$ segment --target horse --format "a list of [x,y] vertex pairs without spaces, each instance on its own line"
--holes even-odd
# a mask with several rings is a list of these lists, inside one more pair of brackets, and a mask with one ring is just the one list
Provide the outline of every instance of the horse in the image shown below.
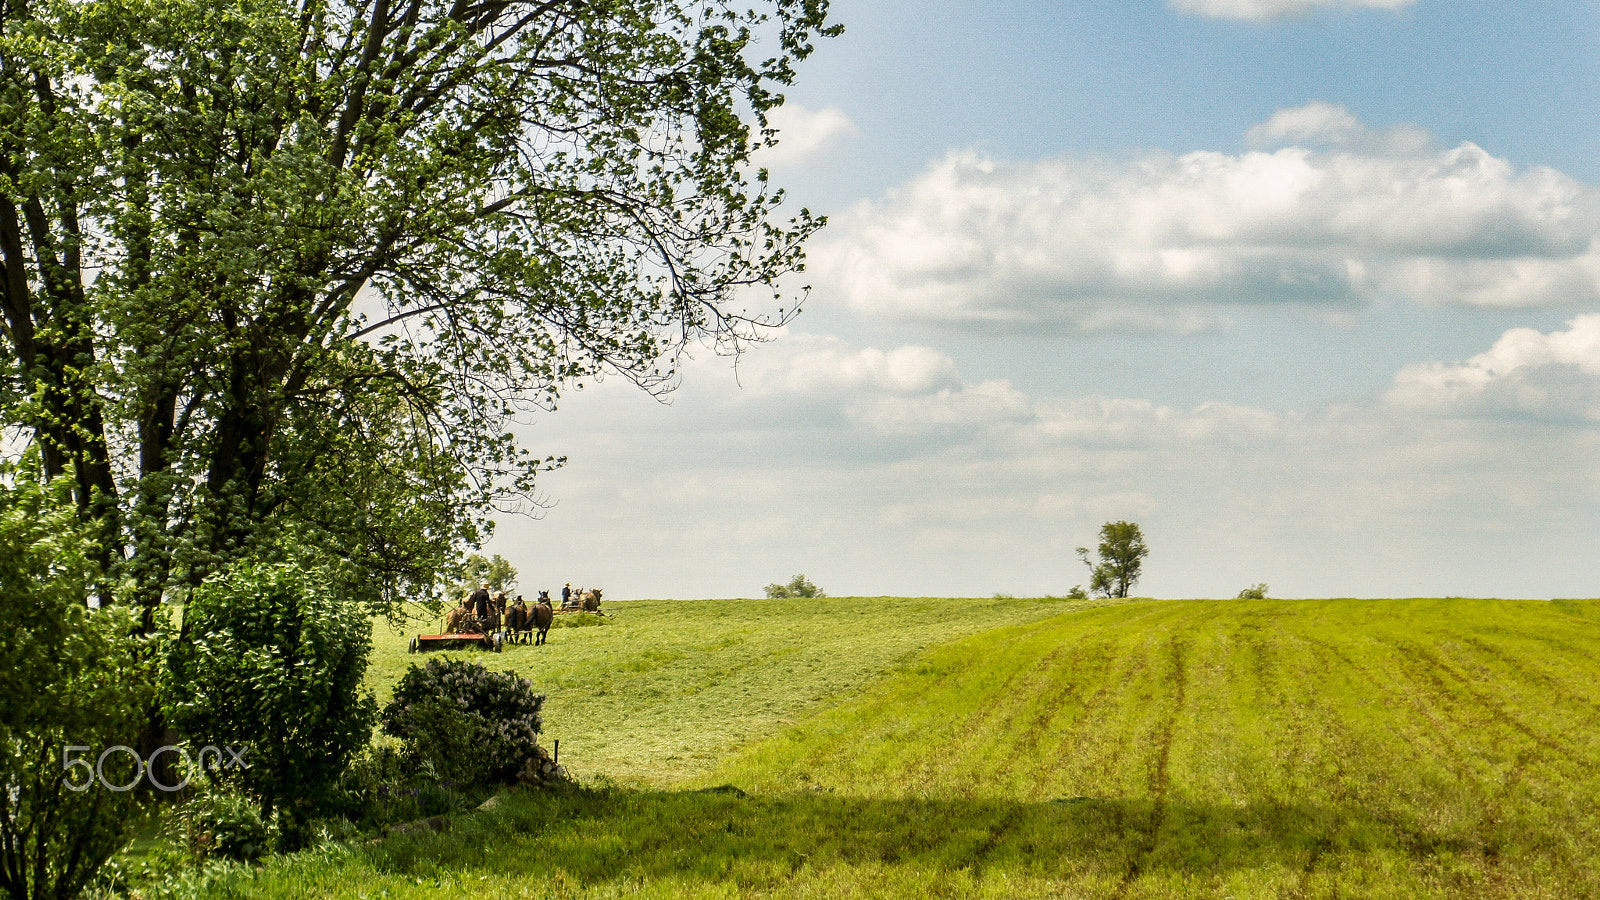
[[471,621],[471,612],[469,608],[463,605],[451,609],[446,613],[444,621],[444,633],[461,633],[461,629]]
[[514,643],[519,642],[519,637],[524,642],[529,638],[530,611],[520,594],[505,612],[505,626],[510,635],[510,641]]
[[583,611],[599,612],[601,599],[602,589],[597,588],[592,590],[586,591],[581,595],[581,607]]
[[547,592],[541,592],[538,602],[531,611],[531,624],[537,631],[536,646],[545,644],[554,618],[554,612]]

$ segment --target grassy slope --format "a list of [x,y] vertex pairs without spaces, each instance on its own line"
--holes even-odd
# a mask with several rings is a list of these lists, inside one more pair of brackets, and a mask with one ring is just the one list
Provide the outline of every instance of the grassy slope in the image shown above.
[[[1592,801],[1599,794],[1600,608],[1594,603],[1454,601],[1158,602],[1099,609],[999,629],[931,650],[855,697],[752,745],[699,782],[733,781],[753,796],[638,790],[518,797],[446,835],[399,839],[363,853],[334,852],[273,867],[262,878],[233,886],[244,896],[346,895],[673,896],[1500,897],[1600,897],[1600,820]],[[626,695],[645,703],[652,689],[640,681]]]
[[[1044,600],[953,600],[938,598],[851,598],[822,600],[637,601],[607,604],[613,621],[602,627],[555,628],[546,647],[508,646],[501,654],[461,651],[495,670],[512,669],[547,693],[544,744],[560,739],[562,762],[578,775],[605,775],[631,785],[668,786],[709,770],[717,761],[752,740],[773,733],[828,702],[855,692],[899,661],[930,646],[1001,626],[1028,622],[1097,604]],[[384,701],[401,672],[420,659],[405,652],[409,635],[432,625],[415,625],[402,632],[379,627],[368,681]]]

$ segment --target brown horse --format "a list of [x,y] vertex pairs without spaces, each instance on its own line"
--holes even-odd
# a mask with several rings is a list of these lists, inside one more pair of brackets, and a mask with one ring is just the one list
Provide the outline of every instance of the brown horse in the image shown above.
[[584,592],[581,596],[581,609],[585,611],[598,612],[600,608],[602,589],[597,588]]
[[510,634],[509,641],[514,642],[526,642],[529,638],[529,630],[531,618],[531,614],[523,598],[519,595],[513,603],[507,608],[504,618],[505,628]]
[[531,624],[537,630],[536,646],[545,644],[554,616],[554,612],[547,592],[541,592],[539,601],[531,610]]

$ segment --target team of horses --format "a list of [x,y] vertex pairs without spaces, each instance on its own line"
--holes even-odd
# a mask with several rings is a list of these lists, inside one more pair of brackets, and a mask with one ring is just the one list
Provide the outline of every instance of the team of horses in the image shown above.
[[541,591],[537,601],[529,607],[520,595],[504,610],[503,623],[511,643],[532,643],[536,645],[544,645],[554,617],[554,611],[547,591]]
[[[503,592],[492,596],[485,616],[475,616],[469,599],[446,613],[444,627],[447,634],[488,634],[503,628],[508,643],[531,643],[537,646],[545,644],[556,612],[548,591],[540,591],[535,603],[528,604],[520,594],[510,603]],[[576,591],[563,606],[564,610],[578,610],[599,612],[602,590],[598,589]]]

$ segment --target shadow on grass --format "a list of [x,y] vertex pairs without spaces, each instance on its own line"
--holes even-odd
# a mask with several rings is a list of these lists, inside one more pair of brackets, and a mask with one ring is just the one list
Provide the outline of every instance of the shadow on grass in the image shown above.
[[1040,803],[987,800],[955,801],[857,799],[821,795],[741,796],[737,793],[571,790],[559,794],[514,795],[492,812],[463,817],[445,834],[395,837],[370,850],[369,861],[379,872],[422,877],[448,871],[510,876],[560,872],[565,882],[592,885],[628,878],[721,882],[753,887],[788,878],[804,869],[880,867],[1116,881],[1135,873],[1223,874],[1236,868],[1282,868],[1296,873],[1327,854],[1381,854],[1420,861],[1439,854],[1493,861],[1499,850],[1473,835],[1446,835],[1360,810],[1295,803],[1262,803],[1238,806],[1179,801],[1164,803],[1076,798]]

